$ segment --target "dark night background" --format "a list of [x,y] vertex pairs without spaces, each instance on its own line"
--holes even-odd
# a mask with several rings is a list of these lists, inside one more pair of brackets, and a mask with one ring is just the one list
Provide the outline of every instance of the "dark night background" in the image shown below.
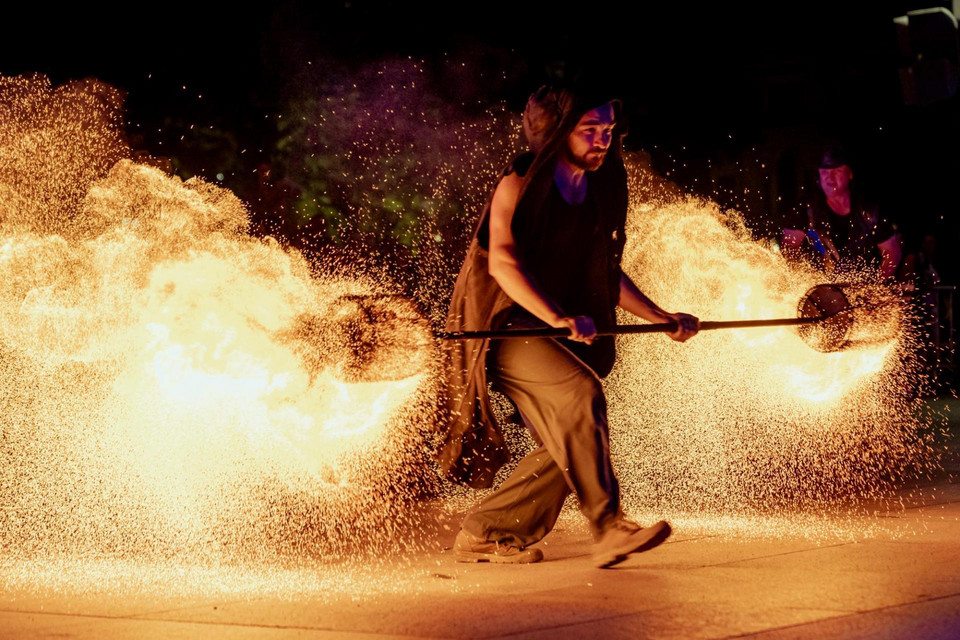
[[[0,43],[0,74],[44,73],[56,83],[92,75],[127,91],[128,131],[133,145],[161,159],[182,178],[198,174],[226,185],[247,201],[260,219],[288,217],[277,234],[333,242],[345,228],[337,199],[303,198],[334,180],[323,175],[344,168],[333,160],[314,163],[310,186],[290,149],[292,135],[303,133],[280,122],[306,110],[304,96],[321,93],[328,77],[346,78],[378,60],[411,58],[422,63],[432,90],[461,115],[481,117],[486,107],[502,102],[518,113],[530,91],[547,79],[587,74],[606,80],[625,98],[631,129],[626,148],[648,152],[654,168],[688,191],[742,210],[758,235],[775,238],[782,226],[802,226],[804,204],[824,142],[841,141],[853,152],[858,183],[872,191],[903,236],[907,251],[924,251],[948,284],[956,283],[960,168],[956,29],[944,39],[923,31],[917,19],[898,32],[894,19],[913,10],[936,7],[957,11],[952,2],[780,2],[760,4],[635,3],[629,13],[610,4],[479,3],[474,5],[350,2],[274,3],[241,10],[234,5],[125,5],[109,8],[7,9],[7,33],[16,34]],[[259,170],[270,168],[270,182],[284,185],[266,204]],[[395,235],[416,226],[390,222]]]
[[[633,130],[627,144],[652,153],[656,167],[688,189],[699,190],[692,178],[713,178],[722,204],[743,204],[750,215],[787,216],[822,139],[846,141],[864,165],[860,175],[877,185],[897,186],[890,195],[911,221],[952,217],[957,135],[956,99],[906,106],[898,73],[910,62],[899,49],[893,19],[909,10],[934,6],[952,7],[950,2],[770,3],[766,6],[640,5],[628,14],[587,4],[533,8],[501,3],[478,4],[472,12],[438,4],[408,8],[405,3],[354,2],[281,4],[238,10],[225,5],[141,6],[133,16],[129,5],[110,9],[67,8],[47,13],[16,10],[6,16],[14,37],[3,40],[0,70],[4,75],[40,71],[56,82],[93,75],[127,91],[130,126],[142,133],[144,146],[155,154],[175,157],[182,173],[218,172],[174,131],[187,123],[213,127],[252,152],[245,164],[256,164],[256,148],[268,151],[277,137],[275,122],[263,116],[282,112],[307,61],[350,66],[390,56],[413,56],[438,75],[463,62],[476,72],[443,84],[455,99],[493,103],[502,99],[519,111],[528,92],[546,78],[583,71],[608,78],[628,102]],[[747,177],[732,175],[728,165],[760,160],[767,168]],[[776,185],[761,187],[761,174]]]

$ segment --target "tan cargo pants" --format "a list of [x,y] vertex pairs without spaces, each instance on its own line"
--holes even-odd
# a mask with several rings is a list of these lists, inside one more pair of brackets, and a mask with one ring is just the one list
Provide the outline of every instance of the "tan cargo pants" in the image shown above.
[[591,368],[555,339],[538,339],[493,341],[487,369],[497,389],[506,393],[514,402],[540,446],[521,460],[515,471],[464,520],[462,529],[483,539],[526,547],[540,540],[553,528],[566,498],[572,490],[579,500],[581,510],[596,535],[601,532],[620,514],[619,487],[611,463],[605,398],[600,380]]

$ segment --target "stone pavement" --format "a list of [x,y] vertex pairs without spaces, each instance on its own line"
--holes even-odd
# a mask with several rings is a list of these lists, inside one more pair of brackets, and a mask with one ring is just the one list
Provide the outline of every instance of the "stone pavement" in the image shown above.
[[287,597],[150,596],[94,593],[36,593],[14,588],[0,593],[0,638],[544,638],[731,638],[960,638],[960,484],[944,479],[925,491],[925,504],[907,504],[904,510],[870,522],[889,521],[889,536],[881,531],[865,541],[817,543],[802,539],[737,541],[728,537],[684,537],[681,531],[669,543],[610,570],[596,570],[589,561],[589,542],[584,533],[569,529],[553,533],[547,540],[545,561],[539,565],[515,566],[456,564],[448,550],[416,558],[406,572],[414,576],[397,591],[358,595],[332,593]]
[[[544,563],[516,566],[455,563],[449,550],[459,517],[454,515],[435,552],[409,558],[398,566],[340,573],[320,567],[280,574],[273,583],[258,572],[209,574],[170,562],[156,575],[138,565],[106,568],[113,582],[96,581],[97,566],[56,566],[25,581],[20,567],[0,562],[0,639],[39,638],[278,638],[506,638],[556,640],[567,638],[757,638],[765,640],[801,638],[960,639],[960,431],[955,414],[951,418],[952,441],[946,443],[943,475],[919,490],[904,490],[903,507],[843,523],[847,530],[867,532],[853,540],[840,534],[817,542],[805,537],[692,536],[680,524],[668,543],[609,570],[596,570],[590,561],[590,539],[570,518],[544,540]],[[71,572],[79,576],[82,588],[62,586]]]

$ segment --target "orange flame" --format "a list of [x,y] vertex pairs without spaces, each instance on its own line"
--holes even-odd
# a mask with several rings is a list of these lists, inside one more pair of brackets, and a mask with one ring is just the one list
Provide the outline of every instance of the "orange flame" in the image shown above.
[[[284,492],[311,491],[318,504],[336,502],[366,488],[403,495],[422,455],[420,437],[431,416],[411,410],[435,392],[429,371],[382,383],[338,380],[336,361],[324,356],[336,346],[306,337],[290,338],[290,327],[303,315],[325,320],[339,295],[372,293],[372,283],[317,278],[301,254],[247,235],[247,210],[232,193],[194,178],[185,182],[123,158],[111,166],[84,162],[105,149],[84,140],[109,141],[115,159],[128,154],[119,142],[117,119],[85,94],[50,88],[44,79],[5,81],[2,104],[14,104],[0,131],[0,357],[6,365],[0,386],[25,389],[0,425],[19,448],[1,464],[13,487],[40,477],[39,491],[0,492],[24,526],[0,526],[6,549],[70,546],[77,552],[195,547],[217,522],[235,520],[224,535],[233,536],[257,508],[250,500],[284,501]],[[354,518],[346,500],[336,514],[345,532],[366,518]],[[271,496],[258,495],[256,487],[270,481]],[[59,163],[73,171],[57,174],[46,166]],[[245,540],[248,550],[263,546],[262,539]],[[66,380],[58,389],[42,383],[46,379]],[[26,453],[20,441],[35,443],[35,455]]]

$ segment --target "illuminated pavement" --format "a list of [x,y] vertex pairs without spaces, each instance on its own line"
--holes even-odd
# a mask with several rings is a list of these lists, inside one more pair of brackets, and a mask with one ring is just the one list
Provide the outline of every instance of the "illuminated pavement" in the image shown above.
[[960,629],[960,484],[940,483],[937,501],[906,508],[895,520],[917,534],[855,543],[818,544],[797,540],[739,542],[712,538],[685,538],[680,534],[662,548],[631,560],[614,570],[595,570],[589,562],[587,541],[582,535],[560,530],[548,538],[545,563],[516,567],[454,564],[448,552],[418,559],[412,569],[422,577],[411,583],[408,593],[370,596],[355,601],[348,597],[293,599],[196,600],[90,595],[83,597],[5,592],[0,599],[0,638],[183,638],[204,637],[247,638],[512,637],[517,638],[642,637],[717,638],[747,635],[765,638],[957,638]]
[[[415,558],[398,592],[350,597],[343,595],[269,597],[159,596],[87,593],[81,596],[6,589],[0,590],[0,638],[497,638],[719,638],[748,636],[762,638],[960,638],[960,489],[958,457],[955,444],[943,477],[922,489],[923,500],[905,501],[904,509],[868,519],[875,532],[867,541],[817,543],[799,539],[737,541],[729,538],[684,536],[681,530],[667,544],[611,570],[595,570],[589,561],[589,541],[583,533],[566,527],[546,538],[545,561],[539,565],[507,566],[456,564],[448,550]],[[451,532],[440,543],[451,544]]]

